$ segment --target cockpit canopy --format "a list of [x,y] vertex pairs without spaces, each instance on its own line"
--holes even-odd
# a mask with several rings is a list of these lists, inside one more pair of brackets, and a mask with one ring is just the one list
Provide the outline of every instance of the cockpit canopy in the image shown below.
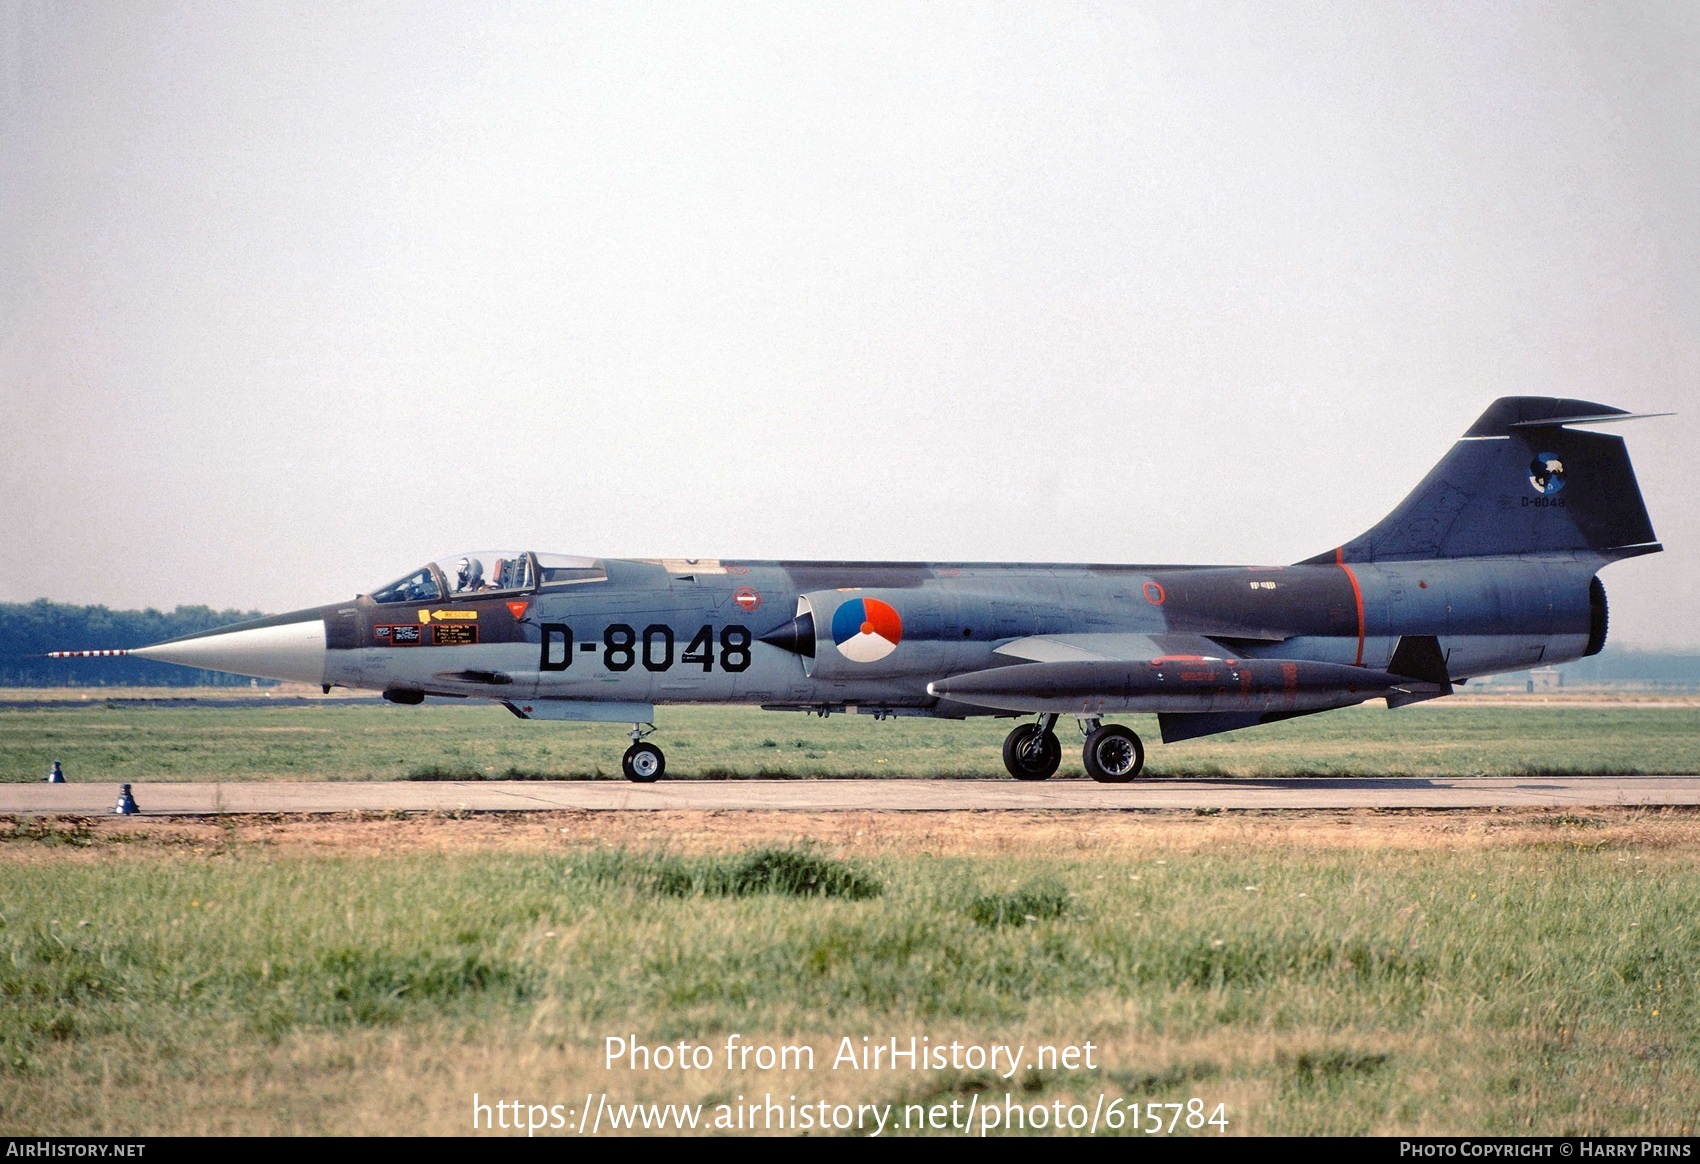
[[529,554],[486,551],[475,551],[441,559],[435,564],[445,577],[452,597],[495,591],[516,591],[532,588],[532,568]]
[[476,551],[446,556],[372,593],[372,600],[379,604],[463,600],[469,597],[513,593],[606,579],[606,568],[602,560],[575,556],[514,551]]

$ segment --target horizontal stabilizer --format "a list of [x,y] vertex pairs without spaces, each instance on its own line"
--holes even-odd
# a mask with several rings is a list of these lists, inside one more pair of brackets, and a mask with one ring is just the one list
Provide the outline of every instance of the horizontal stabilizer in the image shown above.
[[1506,435],[1513,427],[1551,427],[1577,422],[1577,418],[1588,418],[1597,422],[1606,419],[1628,419],[1631,415],[1627,410],[1583,400],[1567,398],[1512,396],[1496,399],[1466,432],[1466,438],[1474,438]]
[[1589,425],[1665,417],[1675,415],[1671,412],[1647,413],[1636,414],[1624,412],[1612,412],[1598,415],[1578,415],[1516,421],[1509,423],[1508,428],[1556,427],[1566,425]]

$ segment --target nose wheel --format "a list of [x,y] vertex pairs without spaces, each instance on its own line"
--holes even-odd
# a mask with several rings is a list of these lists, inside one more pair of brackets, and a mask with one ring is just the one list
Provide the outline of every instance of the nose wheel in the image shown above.
[[631,736],[633,742],[622,756],[622,772],[629,781],[640,783],[652,783],[658,781],[665,772],[665,755],[658,746],[645,741],[644,737],[656,730],[652,724],[634,724]]
[[1023,724],[1008,734],[1003,747],[1003,757],[1006,768],[1017,780],[1036,781],[1047,779],[1057,771],[1061,758],[1061,746],[1053,730],[1058,717],[1053,714],[1039,716],[1038,722]]

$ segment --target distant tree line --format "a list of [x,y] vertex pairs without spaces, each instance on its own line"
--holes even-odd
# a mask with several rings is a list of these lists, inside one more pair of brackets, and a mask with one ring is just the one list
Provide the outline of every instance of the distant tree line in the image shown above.
[[215,610],[205,606],[179,606],[169,613],[156,610],[113,610],[103,606],[76,606],[40,599],[26,604],[0,603],[0,686],[152,686],[249,685],[249,678],[127,657],[59,660],[41,657],[50,651],[126,648],[143,646],[252,618],[262,617],[261,611]]
[[1606,682],[1624,682],[1684,686],[1700,686],[1700,653],[1688,653],[1622,648],[1608,646],[1601,654],[1559,665],[1567,682],[1586,684]]

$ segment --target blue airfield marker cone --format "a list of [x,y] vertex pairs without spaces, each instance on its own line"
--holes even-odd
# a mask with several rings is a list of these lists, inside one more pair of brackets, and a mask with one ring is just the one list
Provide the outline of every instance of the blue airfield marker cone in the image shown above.
[[140,813],[139,807],[133,796],[130,784],[122,784],[117,802],[113,811],[115,814],[128,815]]
[[63,784],[67,782],[62,770],[60,761],[54,760],[52,763],[50,772],[46,778],[46,782],[51,783]]

